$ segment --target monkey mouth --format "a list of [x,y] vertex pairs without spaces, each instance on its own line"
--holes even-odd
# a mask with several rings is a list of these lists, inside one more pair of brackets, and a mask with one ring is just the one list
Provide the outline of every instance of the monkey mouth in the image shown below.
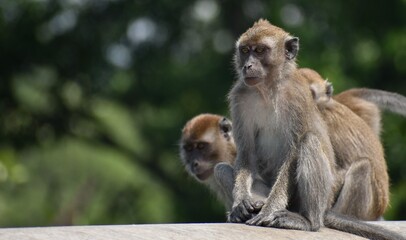
[[213,173],[213,169],[208,169],[208,170],[196,173],[195,172],[195,176],[196,176],[198,180],[203,181],[207,180]]
[[244,83],[249,86],[254,86],[260,83],[261,82],[261,78],[257,77],[245,77],[244,79]]

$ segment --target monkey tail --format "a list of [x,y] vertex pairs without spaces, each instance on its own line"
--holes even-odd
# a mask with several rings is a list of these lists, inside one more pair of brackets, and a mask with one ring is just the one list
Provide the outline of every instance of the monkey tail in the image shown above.
[[364,88],[354,89],[348,90],[353,96],[358,97],[367,101],[375,104],[381,109],[390,111],[406,117],[406,97],[396,93],[381,90]]
[[372,224],[366,223],[362,221],[330,211],[328,211],[325,217],[324,225],[329,228],[330,228],[350,233],[370,239],[377,240],[405,240],[406,238],[398,233],[388,230],[385,228]]

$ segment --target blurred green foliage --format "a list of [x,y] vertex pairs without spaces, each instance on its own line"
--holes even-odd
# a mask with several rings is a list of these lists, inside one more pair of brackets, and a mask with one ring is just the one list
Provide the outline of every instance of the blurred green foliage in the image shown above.
[[[239,3],[229,0],[165,1],[79,0],[0,0],[0,226],[26,226],[88,224],[118,224],[174,222],[224,222],[223,208],[206,189],[187,176],[180,163],[177,153],[180,130],[186,121],[198,113],[209,112],[227,115],[226,95],[235,77],[232,65],[233,46],[235,39],[257,19],[263,17],[301,38],[301,48],[298,62],[300,66],[314,68],[333,83],[337,92],[351,87],[362,86],[393,91],[406,95],[406,4],[405,0],[371,1],[362,0],[322,1],[245,0]],[[391,177],[392,204],[385,217],[389,219],[406,219],[406,119],[385,113],[383,139]]]

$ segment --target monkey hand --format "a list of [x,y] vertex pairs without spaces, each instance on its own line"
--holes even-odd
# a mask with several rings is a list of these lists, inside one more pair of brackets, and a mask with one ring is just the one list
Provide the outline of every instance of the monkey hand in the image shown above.
[[262,213],[264,212],[259,212],[257,215],[245,222],[249,225],[262,226],[268,226],[266,227],[272,226],[272,224],[274,220],[274,218],[272,214]]
[[245,222],[249,225],[264,226],[272,226],[273,223],[275,219],[275,212],[279,212],[276,210],[281,208],[274,205],[270,205],[268,202],[268,204],[264,204],[264,205],[257,215]]
[[236,223],[241,223],[245,222],[249,219],[250,219],[258,213],[261,209],[264,204],[264,202],[260,201],[255,202],[251,200],[243,200],[237,205],[233,207],[227,218],[227,222]]

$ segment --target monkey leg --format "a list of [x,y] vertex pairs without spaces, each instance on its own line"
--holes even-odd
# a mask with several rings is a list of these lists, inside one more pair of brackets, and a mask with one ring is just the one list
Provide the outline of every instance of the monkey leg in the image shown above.
[[372,167],[370,161],[366,159],[362,159],[364,160],[357,161],[352,164],[346,173],[343,186],[335,203],[332,209],[333,211],[338,213],[347,215],[363,220],[376,220],[381,216],[373,216],[375,206],[373,190],[372,186],[373,182],[372,175]]
[[[304,230],[317,231],[323,224],[325,211],[326,211],[333,198],[333,194],[332,190],[333,186],[333,168],[329,148],[319,140],[319,137],[312,133],[308,133],[303,138],[301,142],[299,155],[296,172],[297,192],[297,199],[298,215],[308,221],[309,225],[303,224],[303,229],[297,228],[299,230]],[[278,223],[281,225],[291,226],[285,223]],[[299,223],[293,217],[294,223]]]
[[[324,146],[316,135],[312,133],[307,133],[299,144],[300,147],[296,161],[287,159],[281,169],[277,180],[265,204],[259,214],[246,223],[252,225],[265,226],[310,231],[317,231],[322,225],[324,218],[324,214],[331,199],[332,195],[331,191],[333,182],[332,167],[329,160],[329,152],[323,152]],[[287,201],[289,201],[290,208],[298,210],[298,213],[286,210]],[[296,194],[291,191],[294,189]]]
[[231,165],[227,163],[222,162],[215,165],[214,170],[214,176],[215,180],[219,187],[223,198],[225,200],[225,204],[227,211],[231,209],[233,202],[233,198],[232,193],[234,185],[234,169]]

